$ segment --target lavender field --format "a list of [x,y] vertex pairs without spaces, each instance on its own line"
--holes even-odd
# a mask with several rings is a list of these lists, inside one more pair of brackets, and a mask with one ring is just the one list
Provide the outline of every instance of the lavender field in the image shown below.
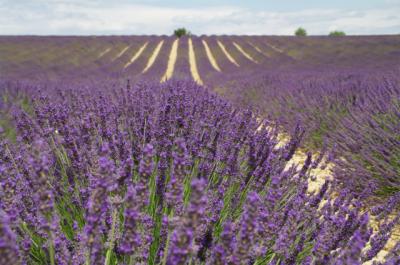
[[287,265],[294,264],[331,265],[374,264],[399,265],[400,258],[400,35],[328,37],[305,37],[212,35],[208,36],[107,36],[73,37],[0,36],[0,264],[73,265],[77,264],[232,265]]

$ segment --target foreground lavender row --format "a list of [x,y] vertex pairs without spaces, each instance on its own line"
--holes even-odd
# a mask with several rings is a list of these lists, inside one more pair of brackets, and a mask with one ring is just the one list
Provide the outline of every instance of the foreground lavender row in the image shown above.
[[[383,71],[370,71],[363,69],[328,71],[293,71],[289,72],[261,73],[258,78],[252,77],[230,87],[224,94],[239,105],[246,106],[255,106],[262,110],[265,116],[269,116],[271,120],[276,120],[281,127],[283,131],[289,131],[300,121],[307,129],[302,147],[313,150],[330,149],[337,155],[334,160],[336,172],[335,177],[345,183],[347,187],[359,192],[368,189],[374,194],[384,198],[400,192],[400,85],[399,72],[395,64]],[[351,177],[348,172],[355,172]]]
[[[374,233],[369,225],[369,215],[365,212],[360,195],[335,182],[326,182],[317,194],[307,194],[307,185],[311,178],[310,171],[320,159],[309,157],[299,171],[294,167],[283,170],[300,144],[303,129],[299,126],[294,128],[291,141],[281,148],[277,148],[277,132],[257,128],[270,126],[266,121],[258,122],[258,115],[247,110],[234,108],[225,100],[192,82],[179,81],[160,84],[145,83],[126,86],[108,83],[83,85],[79,87],[60,85],[35,86],[10,83],[2,84],[3,96],[2,107],[5,123],[0,146],[1,162],[0,264],[358,264],[371,259],[383,248],[399,216],[392,220],[386,218],[398,203],[396,199],[384,208],[375,207],[373,214],[383,222],[380,229]],[[378,264],[399,264],[400,242],[386,256],[386,261]],[[22,90],[29,98],[20,99]]]

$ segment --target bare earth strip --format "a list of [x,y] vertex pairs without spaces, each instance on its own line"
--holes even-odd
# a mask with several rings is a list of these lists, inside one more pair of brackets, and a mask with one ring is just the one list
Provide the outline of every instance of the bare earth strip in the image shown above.
[[153,53],[149,59],[147,65],[143,71],[142,70],[142,74],[148,71],[150,68],[154,63],[163,45],[164,41],[163,39],[157,46],[154,50]]
[[279,53],[284,53],[284,51],[273,45],[268,43],[266,43],[266,45],[273,49],[275,51]]
[[107,48],[107,49],[100,53],[100,54],[97,59],[99,59],[112,50],[110,49],[112,48]]
[[210,49],[206,41],[204,40],[202,40],[203,45],[205,49],[207,56],[210,62],[210,63],[215,70],[219,72],[221,72],[221,70],[218,64],[217,63],[217,62]]
[[177,39],[173,42],[169,56],[167,68],[165,73],[161,79],[160,83],[161,82],[164,82],[171,78],[173,74],[175,65],[177,58],[178,53],[179,39]]
[[289,57],[295,60],[295,58],[290,55],[286,53],[281,49],[271,44],[270,45],[267,41],[266,45],[273,49],[275,51],[279,53]]
[[203,81],[202,81],[198,72],[194,50],[192,40],[191,38],[188,39],[189,51],[189,61],[191,73],[194,80],[196,82],[201,85],[203,85]]
[[[318,167],[309,171],[314,178],[314,179],[309,181],[308,192],[312,193],[314,192],[318,192],[327,179],[332,181],[333,177],[332,169],[333,171],[334,164],[322,161]],[[385,257],[388,253],[396,244],[400,239],[400,227],[398,226],[394,228],[389,239],[382,250],[378,254],[376,257],[369,261],[363,263],[363,265],[372,265],[374,261],[384,261]],[[305,153],[301,151],[297,151],[287,165],[286,169],[293,165],[303,165],[307,157]],[[374,230],[374,232],[377,232],[379,227],[379,222],[373,217],[375,216],[370,215],[370,225]],[[282,134],[278,136],[279,141],[278,147],[283,146],[287,143],[289,139],[287,135]],[[390,220],[396,217],[393,215],[388,217]],[[369,246],[367,246],[364,251],[368,250]],[[313,154],[313,158],[314,156],[317,154]]]
[[249,54],[238,44],[235,42],[233,42],[233,44],[239,52],[245,56],[246,58],[255,63],[258,64],[258,61],[257,61]]
[[128,67],[130,65],[136,61],[143,52],[147,46],[148,44],[148,42],[146,42],[134,55],[131,59],[130,61],[125,64],[124,69]]
[[238,67],[240,66],[235,60],[228,52],[223,44],[218,40],[217,42],[219,46],[225,55],[228,59],[230,61]]
[[267,53],[263,51],[257,46],[250,42],[248,42],[249,45],[253,47],[256,51],[262,54],[267,57],[270,57]]
[[126,46],[115,58],[114,57],[112,61],[114,61],[119,58],[128,50],[130,46]]

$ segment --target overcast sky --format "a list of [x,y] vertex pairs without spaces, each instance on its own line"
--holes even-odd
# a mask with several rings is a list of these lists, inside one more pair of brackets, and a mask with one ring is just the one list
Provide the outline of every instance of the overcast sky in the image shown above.
[[295,29],[300,26],[305,27],[310,35],[324,35],[333,30],[342,30],[349,34],[400,34],[400,0],[286,0],[220,0],[216,1],[208,0],[189,1],[179,0],[136,0],[69,0],[0,0],[0,35],[32,34],[39,35],[74,35],[171,34],[176,27],[185,27],[195,34],[235,34],[292,35]]

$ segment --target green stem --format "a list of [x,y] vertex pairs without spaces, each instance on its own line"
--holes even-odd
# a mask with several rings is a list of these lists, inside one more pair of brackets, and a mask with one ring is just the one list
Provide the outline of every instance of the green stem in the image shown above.
[[[165,245],[163,258],[162,261],[162,265],[166,265],[168,253],[169,244],[170,242],[170,238],[172,233],[171,232],[173,231],[169,231],[169,230],[167,227],[168,231],[167,240]],[[172,219],[174,215],[174,211],[172,210],[170,215],[169,218]]]
[[105,262],[104,264],[106,265],[110,265],[111,257],[113,251],[115,238],[115,231],[117,219],[118,210],[116,209],[113,210],[112,219],[112,224],[110,238],[109,244],[109,248],[107,251]]
[[6,151],[8,152],[10,157],[11,157],[12,163],[15,169],[19,174],[20,172],[17,165],[13,155],[12,154],[7,144],[5,146]]
[[50,245],[49,251],[50,253],[50,263],[51,265],[55,265],[55,253],[53,241]]
[[87,254],[86,259],[85,265],[90,265],[90,258],[91,254],[90,253],[90,249]]
[[50,263],[51,265],[55,265],[55,255],[54,242],[52,237],[52,233],[50,232],[49,231],[50,241],[49,249]]

